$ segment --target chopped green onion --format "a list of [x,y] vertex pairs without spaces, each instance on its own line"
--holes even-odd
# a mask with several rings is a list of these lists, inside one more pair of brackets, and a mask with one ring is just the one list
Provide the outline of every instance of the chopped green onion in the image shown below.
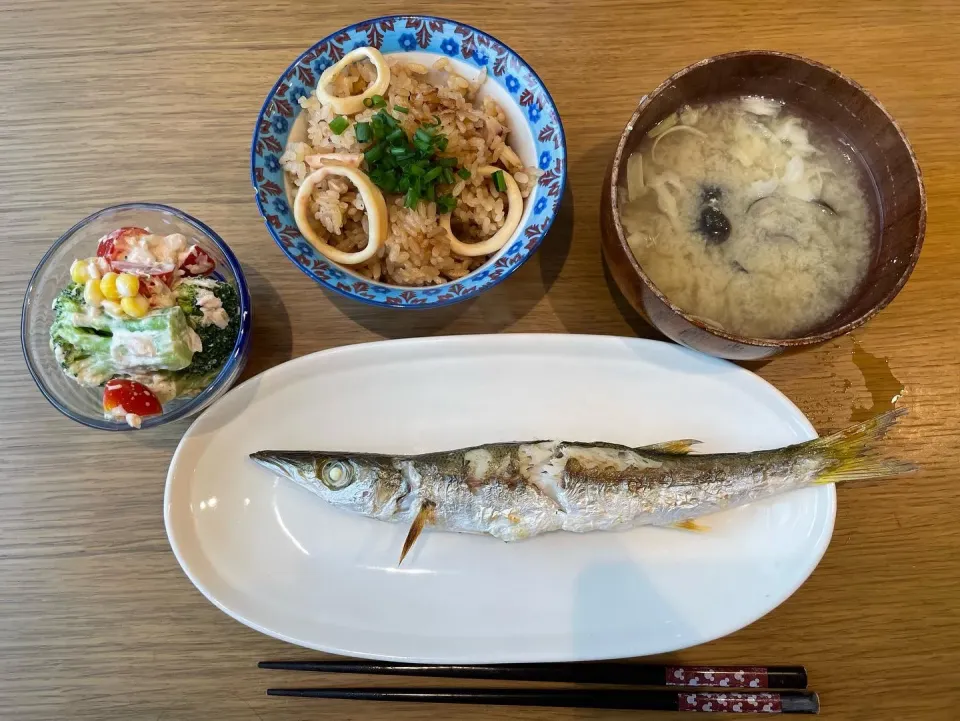
[[390,184],[391,174],[386,172],[374,171],[369,176],[372,182],[379,187],[386,189]]
[[413,187],[412,187],[407,191],[404,206],[411,209],[415,209],[419,200],[419,195]]
[[362,143],[370,140],[372,136],[371,124],[368,122],[360,122],[355,125],[355,132],[357,141]]
[[364,107],[368,108],[372,108],[373,106],[373,102],[372,98],[364,98],[362,102],[363,102]]
[[385,111],[384,110],[380,110],[375,117],[379,117],[384,126],[391,129],[394,129],[398,127],[398,124],[395,118]]
[[393,111],[399,112],[404,114],[408,114],[410,112],[408,108],[399,105],[395,105],[393,109],[395,110]]
[[386,106],[386,101],[382,95],[376,94],[370,98],[371,102],[370,107],[381,108]]
[[329,122],[329,127],[333,134],[338,135],[342,134],[349,126],[349,121],[343,116],[338,116]]
[[432,145],[434,141],[434,137],[431,133],[427,131],[422,127],[418,128],[414,135],[414,142],[420,141],[418,142]]
[[456,199],[450,195],[443,195],[438,197],[436,201],[437,203],[438,211],[442,214],[450,213],[456,205]]
[[[383,107],[382,96],[374,96],[371,100],[372,107],[381,108],[366,122],[355,124],[357,141],[372,143],[363,155],[370,180],[385,192],[403,195],[404,206],[413,210],[421,200],[435,202],[440,213],[449,213],[457,206],[457,199],[449,194],[439,195],[436,183],[453,184],[458,176],[465,179],[471,176],[468,170],[457,168],[457,159],[450,157],[437,157],[437,152],[447,148],[448,138],[435,130],[441,123],[439,116],[434,116],[435,123],[423,123],[409,136],[394,116]],[[409,108],[395,104],[393,111],[406,114]]]
[[368,168],[372,168],[380,158],[384,155],[385,149],[384,145],[378,144],[367,150],[364,154],[364,158],[367,164]]
[[382,186],[381,187],[389,193],[396,193],[398,186],[398,181],[393,173],[388,173],[384,175]]
[[507,187],[503,175],[503,171],[496,171],[492,176],[493,183],[496,189],[501,192],[506,192]]

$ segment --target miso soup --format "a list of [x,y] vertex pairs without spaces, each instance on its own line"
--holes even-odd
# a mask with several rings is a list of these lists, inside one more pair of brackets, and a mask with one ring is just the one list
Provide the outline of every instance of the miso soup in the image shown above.
[[738,335],[768,338],[788,338],[809,332],[840,311],[862,283],[874,255],[876,197],[872,182],[858,155],[842,139],[780,102],[749,96],[684,107],[651,129],[627,164],[626,187],[621,189],[620,214],[632,251],[651,280],[675,305],[706,323]]

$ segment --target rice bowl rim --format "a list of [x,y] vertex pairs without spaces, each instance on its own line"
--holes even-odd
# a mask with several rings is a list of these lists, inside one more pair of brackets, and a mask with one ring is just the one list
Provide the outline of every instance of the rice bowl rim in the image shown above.
[[[554,100],[539,74],[510,46],[486,32],[466,23],[438,16],[410,14],[395,14],[362,20],[328,34],[302,52],[281,74],[268,93],[257,116],[251,145],[250,175],[258,210],[271,236],[290,261],[315,282],[340,295],[371,305],[392,308],[437,308],[475,297],[504,281],[533,255],[551,230],[566,192],[567,182],[567,146],[561,117]],[[557,172],[559,191],[552,207],[545,209],[543,224],[535,244],[529,247],[525,244],[518,252],[521,256],[514,264],[502,268],[502,273],[496,278],[485,277],[474,286],[451,295],[454,286],[468,281],[482,271],[489,270],[517,241],[533,223],[533,211],[518,228],[508,242],[483,265],[460,278],[435,285],[417,286],[402,286],[369,279],[321,257],[320,263],[333,268],[348,281],[365,283],[369,288],[386,290],[381,297],[364,296],[344,283],[319,277],[308,264],[302,263],[281,240],[278,231],[268,220],[267,202],[261,196],[261,181],[257,180],[257,146],[265,116],[278,95],[278,90],[310,53],[340,36],[388,20],[400,22],[410,19],[427,23],[438,22],[444,25],[443,30],[433,31],[444,36],[455,35],[457,44],[464,39],[446,26],[460,27],[487,39],[491,45],[500,45],[505,51],[505,57],[515,61],[517,66],[528,73],[542,97],[542,113],[556,118],[553,153],[560,166]],[[469,63],[459,52],[454,56],[417,46],[412,50],[399,49],[385,51],[385,55],[419,52],[442,58]],[[535,128],[511,91],[503,85],[512,104],[521,109],[525,126],[537,150],[538,140]],[[525,202],[524,212],[540,198],[548,198],[548,190],[538,182]],[[409,296],[426,296],[416,301],[408,297],[388,302],[390,296]],[[303,109],[297,107],[289,121],[291,127]],[[484,83],[497,82],[489,72]]]

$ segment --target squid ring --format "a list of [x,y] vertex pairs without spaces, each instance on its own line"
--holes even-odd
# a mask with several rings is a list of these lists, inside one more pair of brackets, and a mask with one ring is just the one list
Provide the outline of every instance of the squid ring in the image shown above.
[[503,178],[507,187],[508,211],[504,225],[489,239],[475,243],[464,243],[457,239],[453,233],[450,224],[451,214],[445,214],[439,217],[440,226],[446,231],[450,244],[451,250],[458,255],[469,257],[477,257],[492,253],[500,249],[508,242],[519,225],[523,210],[523,198],[518,185],[510,173],[500,168],[493,166],[483,166],[477,171],[480,176],[491,176],[498,171],[503,173]]
[[[306,176],[299,188],[293,203],[294,217],[301,234],[322,254],[330,260],[341,265],[354,265],[362,263],[372,258],[383,245],[386,239],[388,230],[388,214],[386,204],[381,192],[362,171],[352,167],[341,165],[325,165]],[[355,185],[361,195],[368,218],[368,242],[363,250],[350,253],[336,249],[324,241],[312,227],[309,221],[309,201],[313,190],[320,181],[331,175],[337,175],[345,177]]]
[[[389,66],[380,52],[373,47],[361,47],[349,52],[339,61],[325,70],[321,75],[315,91],[316,96],[322,104],[330,106],[334,112],[340,115],[352,115],[365,110],[364,100],[369,99],[376,95],[385,95],[391,78],[391,74]],[[338,97],[327,92],[326,86],[333,82],[346,66],[365,57],[374,64],[377,71],[377,79],[367,87],[362,94],[345,97]]]

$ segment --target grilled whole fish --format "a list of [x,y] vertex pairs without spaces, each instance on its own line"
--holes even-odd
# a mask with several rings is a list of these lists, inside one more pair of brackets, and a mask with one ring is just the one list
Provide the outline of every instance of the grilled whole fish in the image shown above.
[[335,506],[381,520],[412,524],[401,555],[401,562],[424,527],[467,533],[488,534],[508,542],[558,530],[584,532],[640,525],[675,526],[698,529],[694,518],[811,485],[891,476],[915,470],[913,464],[878,458],[869,453],[870,445],[881,437],[906,410],[892,411],[827,437],[775,450],[725,454],[688,454],[694,440],[682,440],[634,448],[615,444],[542,441],[491,444],[456,450],[410,456],[303,451],[261,451],[250,455],[258,464],[304,487]]

